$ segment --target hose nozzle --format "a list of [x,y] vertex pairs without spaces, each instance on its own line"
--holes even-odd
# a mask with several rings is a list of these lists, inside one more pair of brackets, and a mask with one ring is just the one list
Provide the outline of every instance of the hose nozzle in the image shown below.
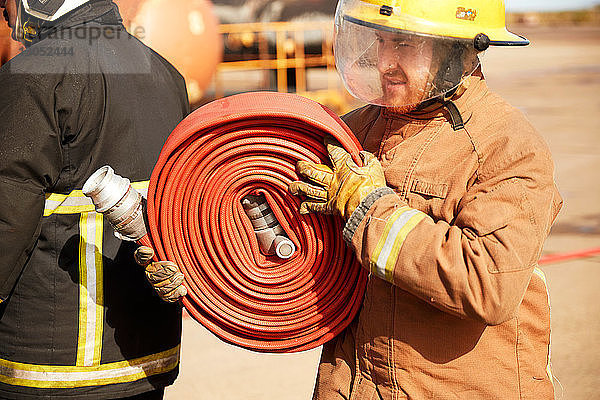
[[270,208],[266,199],[263,195],[256,196],[252,195],[248,195],[243,198],[242,203],[243,207],[253,226],[261,252],[265,255],[276,255],[282,259],[290,259],[296,250],[295,244],[286,236],[284,231]]
[[132,187],[129,180],[114,173],[114,170],[109,166],[103,166],[91,175],[85,183],[83,187],[83,194],[91,199],[95,207],[96,211],[104,215],[115,230],[115,235],[124,240],[135,241],[143,237],[147,232],[144,221],[142,206],[142,195]]

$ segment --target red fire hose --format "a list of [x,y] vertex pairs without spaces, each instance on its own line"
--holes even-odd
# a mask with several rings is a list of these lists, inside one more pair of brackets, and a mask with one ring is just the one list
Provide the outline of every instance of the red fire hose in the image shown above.
[[[342,219],[319,215],[299,215],[300,200],[286,192],[288,184],[298,178],[294,168],[298,159],[322,163],[328,159],[322,140],[327,133],[337,138],[359,163],[360,145],[345,124],[334,114],[317,103],[296,95],[262,92],[237,95],[212,102],[189,115],[173,132],[164,146],[151,178],[148,195],[148,217],[150,241],[159,258],[173,260],[183,269],[189,294],[182,301],[190,315],[223,340],[252,350],[264,352],[294,352],[314,348],[333,338],[350,323],[361,305],[368,275],[342,240]],[[253,228],[240,203],[245,195],[265,195],[275,217],[298,249],[288,261],[261,254]]]

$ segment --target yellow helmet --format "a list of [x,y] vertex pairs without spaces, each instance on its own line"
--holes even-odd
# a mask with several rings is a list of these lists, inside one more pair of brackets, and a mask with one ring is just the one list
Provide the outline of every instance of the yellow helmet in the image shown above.
[[356,97],[367,103],[396,108],[407,111],[429,100],[448,96],[480,66],[479,54],[491,45],[527,45],[530,41],[508,31],[505,26],[504,0],[339,0],[336,11],[334,51],[337,68],[347,89]]
[[488,37],[490,45],[528,45],[529,41],[523,37],[512,33],[507,30],[505,24],[505,5],[503,0],[360,0],[349,2],[340,1],[339,6],[346,2],[344,12],[347,18],[382,29],[394,29],[424,34],[447,37],[467,39],[474,39],[482,33]]

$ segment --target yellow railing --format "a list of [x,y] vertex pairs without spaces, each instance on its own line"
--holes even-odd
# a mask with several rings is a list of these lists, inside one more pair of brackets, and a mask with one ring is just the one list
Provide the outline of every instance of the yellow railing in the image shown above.
[[[335,63],[333,53],[333,21],[309,21],[305,22],[283,22],[228,24],[222,24],[219,28],[226,47],[237,49],[239,53],[226,54],[223,62],[218,65],[214,80],[214,94],[216,99],[225,96],[226,83],[225,78],[228,72],[265,71],[264,78],[256,83],[256,90],[272,90],[276,88],[278,92],[289,92],[292,86],[297,94],[313,99],[329,106],[339,112],[347,111],[349,98],[335,71]],[[307,90],[307,70],[311,68],[319,68],[326,70],[326,83],[321,90]],[[294,76],[295,85],[289,85],[288,76]],[[308,44],[312,47],[308,55],[305,51],[309,34]],[[274,87],[271,78],[274,74],[276,82]],[[293,75],[288,75],[288,70],[293,70]],[[314,39],[319,37],[320,43]]]

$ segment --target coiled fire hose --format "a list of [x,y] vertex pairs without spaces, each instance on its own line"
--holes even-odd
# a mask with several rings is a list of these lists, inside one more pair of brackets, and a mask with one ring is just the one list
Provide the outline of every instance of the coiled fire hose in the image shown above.
[[[322,143],[325,134],[335,136],[359,163],[360,146],[351,132],[339,118],[319,104],[295,95],[262,92],[238,95],[213,102],[192,113],[173,132],[165,145],[152,175],[148,195],[148,236],[143,219],[140,194],[132,190],[128,180],[115,175],[110,167],[103,167],[90,177],[82,189],[111,223],[120,236],[154,248],[159,259],[175,261],[185,273],[188,295],[183,302],[189,314],[212,332],[227,342],[260,352],[291,352],[312,349],[333,338],[349,324],[359,309],[365,289],[366,274],[341,239],[342,220],[315,214],[303,216],[298,213],[299,199],[286,193],[288,184],[298,178],[294,167],[298,160],[328,162]],[[548,255],[540,259],[539,265],[599,255],[600,247],[580,252]]]
[[[339,217],[299,214],[300,199],[287,193],[288,184],[299,179],[295,171],[297,160],[327,163],[327,154],[323,143],[324,135],[332,135],[348,150],[360,166],[360,145],[350,130],[336,115],[319,104],[297,95],[267,92],[240,94],[218,100],[199,108],[178,125],[165,144],[152,174],[148,191],[147,214],[148,236],[129,234],[129,238],[154,248],[158,259],[175,261],[184,272],[188,294],[182,302],[190,315],[220,338],[230,343],[260,352],[291,352],[307,350],[319,346],[337,335],[349,324],[360,308],[368,275],[342,240],[343,221]],[[135,219],[140,220],[140,208],[109,220],[118,231]],[[88,181],[98,183],[108,175],[106,170]],[[101,185],[86,184],[83,192],[92,192]],[[130,196],[128,191],[117,204],[127,203]]]

